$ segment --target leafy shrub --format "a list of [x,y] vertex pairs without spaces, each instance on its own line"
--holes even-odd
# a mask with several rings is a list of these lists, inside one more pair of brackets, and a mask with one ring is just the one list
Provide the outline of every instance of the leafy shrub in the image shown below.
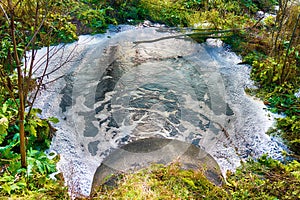
[[109,6],[111,6],[113,9],[109,11],[109,15],[113,18],[114,18],[120,23],[130,23],[131,20],[134,24],[135,23],[145,20],[147,15],[148,10],[143,5],[140,0],[130,0],[128,1],[114,1],[114,3],[110,3]]
[[48,120],[38,118],[37,115],[41,111],[38,109],[33,109],[25,124],[25,129],[27,136],[27,169],[21,168],[19,149],[20,140],[19,135],[19,127],[17,121],[16,122],[18,112],[16,102],[6,98],[5,93],[0,95],[1,100],[6,99],[0,106],[0,177],[0,199],[7,197],[15,199],[38,199],[40,198],[45,199],[49,198],[68,199],[67,189],[63,185],[62,180],[54,181],[48,176],[56,171],[56,163],[59,159],[57,158],[50,160],[44,152],[49,147],[51,138],[54,130],[50,126],[49,122],[57,122],[57,119],[53,118],[49,118]]
[[67,188],[63,186],[62,181],[56,180],[49,178],[49,174],[56,172],[56,160],[52,160],[48,159],[46,154],[36,150],[30,149],[28,152],[28,170],[22,168],[18,157],[10,160],[10,164],[5,164],[5,162],[2,158],[0,164],[4,164],[2,167],[4,172],[1,172],[0,183],[0,198],[9,197],[13,199],[40,199],[38,198],[47,199],[68,199]]
[[104,31],[107,27],[107,23],[105,15],[106,11],[105,9],[89,9],[78,12],[77,17],[84,25],[92,29],[93,32],[97,32],[99,33]]
[[269,57],[268,58],[262,61],[255,60],[252,64],[251,78],[257,82],[260,86],[265,87],[273,87],[277,85],[280,81],[281,75],[280,77],[283,64],[281,63],[276,62],[273,58]]
[[[41,46],[45,45],[45,40],[42,40],[48,36],[48,37],[51,39],[48,44],[66,43],[71,42],[77,39],[78,38],[76,34],[76,26],[70,22],[70,17],[68,16],[63,16],[59,13],[50,13],[47,20],[39,33],[39,38],[40,36],[42,43],[39,45]],[[51,37],[49,37],[48,35],[50,31],[51,33]]]
[[269,158],[265,155],[258,159],[257,162],[250,160],[242,165],[236,172],[235,174],[228,174],[228,188],[233,198],[238,200],[243,199],[300,199],[300,163],[296,161],[291,162],[287,164],[283,164],[276,160]]
[[1,107],[0,108],[0,144],[4,142],[5,138],[6,137],[8,133],[9,123],[10,122],[14,120],[18,111],[16,106],[15,108],[15,103],[10,99],[9,99],[4,102],[3,102]]
[[300,155],[300,137],[299,139],[300,131],[300,117],[295,115],[293,116],[288,116],[284,118],[279,118],[277,121],[277,127],[281,130],[281,136],[287,143],[291,149],[293,151],[298,155]]

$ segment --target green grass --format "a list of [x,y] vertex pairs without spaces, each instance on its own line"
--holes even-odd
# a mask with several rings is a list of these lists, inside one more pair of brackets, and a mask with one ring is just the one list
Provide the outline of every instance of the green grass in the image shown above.
[[141,170],[131,174],[123,174],[118,177],[117,186],[113,187],[105,185],[101,186],[94,196],[95,199],[145,199],[149,200],[160,199],[228,199],[229,195],[224,188],[216,186],[205,178],[202,171],[185,170],[181,169],[179,164],[175,163],[168,166],[158,165],[154,165],[146,169]]

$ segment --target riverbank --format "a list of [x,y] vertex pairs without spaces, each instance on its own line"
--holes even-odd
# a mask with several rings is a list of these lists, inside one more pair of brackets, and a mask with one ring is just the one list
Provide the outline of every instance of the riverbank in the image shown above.
[[[36,53],[25,55],[28,50],[48,45],[74,41],[81,32],[97,33],[107,30],[107,24],[116,22],[135,23],[139,20],[148,19],[161,22],[177,28],[163,30],[173,34],[178,30],[189,31],[193,28],[178,28],[179,26],[188,27],[198,24],[198,28],[226,31],[230,28],[230,33],[212,36],[223,38],[235,51],[244,56],[242,63],[252,64],[251,76],[257,88],[246,88],[247,93],[257,96],[263,100],[269,110],[287,117],[277,119],[277,127],[271,132],[282,138],[293,152],[287,151],[296,158],[299,150],[299,98],[296,94],[299,90],[299,20],[299,6],[296,1],[279,1],[279,8],[276,14],[260,20],[254,16],[258,10],[271,14],[276,2],[272,1],[257,2],[231,1],[215,1],[208,3],[204,1],[189,1],[131,0],[124,3],[117,1],[101,1],[103,2],[69,0],[59,4],[54,1],[35,4],[25,1],[21,4],[10,0],[8,4],[1,2],[0,20],[2,25],[0,30],[1,44],[0,57],[1,79],[0,140],[1,168],[0,195],[16,198],[22,195],[63,197],[67,195],[61,185],[61,180],[54,182],[47,175],[55,171],[55,160],[49,160],[42,151],[48,148],[54,131],[48,122],[57,122],[56,118],[41,119],[37,116],[41,111],[35,108],[26,118],[24,131],[20,127],[26,114],[22,107],[29,107],[34,103],[30,101],[21,103],[22,95],[27,96],[27,92],[41,83],[41,88],[50,92],[59,92],[60,84],[52,91],[48,87],[49,83],[41,82],[41,77],[31,79],[31,69],[22,68],[23,62]],[[70,131],[74,128],[84,135],[82,148],[87,154],[96,155],[106,146],[99,148],[100,140],[94,138],[99,129],[107,133],[104,140],[111,141],[109,145],[116,146],[125,144],[146,135],[153,135],[160,127],[163,132],[156,132],[154,136],[186,139],[195,145],[207,144],[215,144],[216,140],[221,140],[225,146],[239,157],[251,156],[259,151],[244,151],[242,135],[238,131],[232,131],[238,134],[239,144],[234,144],[229,131],[235,130],[235,108],[240,109],[226,100],[230,99],[223,95],[222,76],[227,74],[226,70],[217,71],[220,59],[208,68],[213,69],[210,76],[202,76],[210,70],[201,71],[193,59],[179,55],[154,59],[153,49],[146,51],[138,45],[144,42],[138,41],[136,51],[129,51],[132,66],[139,69],[144,78],[149,67],[163,74],[164,67],[158,67],[164,62],[171,64],[170,73],[165,72],[163,77],[183,82],[183,89],[163,84],[164,82],[140,84],[129,96],[116,91],[110,91],[115,86],[122,90],[122,80],[130,84],[130,77],[137,75],[121,64],[128,60],[125,53],[130,48],[130,42],[119,46],[115,45],[103,50],[99,48],[106,57],[101,60],[97,59],[97,49],[91,54],[81,48],[74,59],[65,55],[58,59],[54,65],[58,66],[68,60],[67,64],[75,64],[74,68],[62,73],[57,79],[64,78],[63,93],[59,94],[63,101],[58,101],[61,111],[61,120],[72,121],[64,123],[72,127],[64,130]],[[264,157],[255,162],[250,161],[233,175],[236,179],[231,186],[231,195],[248,194],[247,198],[268,195],[279,198],[287,198],[297,196],[297,189],[288,186],[297,185],[297,162],[286,161],[291,157],[284,157],[285,165]],[[74,71],[81,64],[81,73],[91,77],[103,74],[95,85],[89,85],[88,80],[82,81]],[[83,66],[103,62],[103,66],[111,65],[103,71],[85,71]],[[81,192],[74,177],[70,190],[73,196]],[[72,145],[77,138],[66,143],[66,151],[78,152]],[[95,97],[89,96],[88,90],[84,91],[86,85],[96,88]],[[22,144],[20,156],[19,138],[27,140],[26,152]],[[132,121],[128,120],[121,121],[124,108],[128,108],[130,112],[125,112],[126,119],[132,119],[134,123],[130,126]],[[27,165],[28,171],[21,167],[20,158],[24,167],[25,153],[29,161]],[[79,63],[86,57],[95,58],[96,62]],[[200,32],[199,42],[204,43],[209,35],[202,36]],[[168,39],[183,39],[184,34],[180,36],[169,35]],[[203,56],[203,58],[212,61],[218,57]],[[56,80],[54,74],[45,75],[55,79],[47,79],[51,82]],[[80,112],[74,112],[70,109],[74,104]],[[72,167],[68,167],[69,176],[73,177]],[[256,141],[253,137],[250,149],[255,146]],[[206,149],[216,148],[216,145],[207,145]],[[19,79],[14,75],[19,66]],[[38,13],[50,13],[44,15],[42,21]],[[222,83],[220,88],[214,87],[214,83]],[[123,97],[121,101],[114,97],[119,95]],[[242,143],[242,149],[233,147]],[[183,66],[184,70],[173,73]],[[87,173],[86,168],[77,170]],[[118,134],[121,127],[124,135]],[[207,136],[217,136],[212,140]],[[109,155],[109,150],[101,156]],[[200,48],[201,53],[208,51]],[[150,66],[149,59],[155,64]],[[281,179],[287,184],[282,186]],[[199,108],[196,102],[202,102]],[[178,93],[182,94],[183,98],[179,98]],[[16,9],[19,12],[8,12]],[[50,104],[45,107],[51,110]],[[69,76],[62,76],[69,72]],[[114,32],[121,31],[115,28]],[[275,147],[271,145],[266,149]],[[112,62],[117,57],[117,62]],[[186,134],[187,129],[191,134]],[[68,141],[66,136],[63,140]]]

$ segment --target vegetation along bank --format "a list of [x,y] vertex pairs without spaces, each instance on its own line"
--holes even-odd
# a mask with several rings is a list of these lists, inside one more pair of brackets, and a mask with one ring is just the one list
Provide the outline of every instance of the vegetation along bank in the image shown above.
[[[104,186],[99,190],[98,198],[131,198],[150,199],[171,198],[192,199],[300,199],[300,165],[298,161],[300,154],[300,105],[299,100],[300,76],[300,8],[299,1],[285,0],[236,0],[232,1],[220,0],[207,1],[197,0],[133,0],[123,1],[113,0],[101,1],[91,0],[69,1],[45,0],[39,1],[31,0],[9,0],[0,2],[0,36],[1,40],[0,57],[0,177],[0,198],[47,199],[68,199],[67,188],[63,187],[63,179],[58,176],[56,182],[48,176],[56,171],[55,164],[59,158],[51,159],[43,152],[48,149],[55,130],[49,124],[58,122],[56,118],[39,119],[39,108],[32,108],[35,92],[43,87],[43,76],[36,80],[32,76],[34,67],[29,58],[34,58],[37,48],[55,44],[72,42],[81,34],[94,34],[104,32],[110,24],[131,23],[136,24],[146,19],[154,22],[163,23],[171,27],[195,27],[194,33],[205,30],[205,34],[192,34],[192,38],[200,42],[210,37],[219,37],[231,46],[232,50],[243,56],[244,62],[252,66],[251,78],[255,81],[258,89],[248,89],[247,92],[262,99],[271,111],[286,116],[278,119],[276,128],[269,133],[279,135],[290,148],[286,161],[280,162],[264,156],[257,160],[244,163],[236,172],[228,175],[227,183],[221,187],[214,186],[204,178],[200,172],[182,170],[175,164],[167,167],[157,166],[133,174],[119,177],[120,183],[114,189]],[[258,10],[268,14],[263,16],[257,16]],[[26,54],[30,50],[30,55]]]

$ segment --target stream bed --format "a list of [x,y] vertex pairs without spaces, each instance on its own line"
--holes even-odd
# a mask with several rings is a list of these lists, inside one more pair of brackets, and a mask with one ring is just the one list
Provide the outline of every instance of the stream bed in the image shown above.
[[[91,36],[80,36],[78,41],[71,44],[52,47],[53,51],[58,50],[53,56],[49,65],[50,69],[56,71],[45,78],[48,82],[38,96],[35,106],[42,109],[42,117],[56,116],[60,122],[54,125],[57,131],[49,151],[55,152],[60,155],[59,169],[63,174],[71,194],[89,195],[94,173],[103,160],[113,150],[130,142],[145,138],[161,138],[174,139],[193,144],[203,149],[217,161],[223,174],[228,170],[233,170],[240,165],[240,161],[267,153],[273,158],[280,159],[284,145],[264,133],[274,124],[273,116],[268,112],[262,102],[246,94],[243,89],[254,87],[249,77],[250,69],[249,65],[240,65],[241,59],[235,54],[231,52],[218,40],[208,39],[206,43],[199,44],[187,37],[172,37],[181,33],[161,27],[136,27],[124,25],[110,28],[106,34]],[[42,59],[47,49],[43,48],[37,53]],[[41,68],[35,72],[40,75],[44,64],[40,59]],[[67,59],[65,66],[54,70]]]

